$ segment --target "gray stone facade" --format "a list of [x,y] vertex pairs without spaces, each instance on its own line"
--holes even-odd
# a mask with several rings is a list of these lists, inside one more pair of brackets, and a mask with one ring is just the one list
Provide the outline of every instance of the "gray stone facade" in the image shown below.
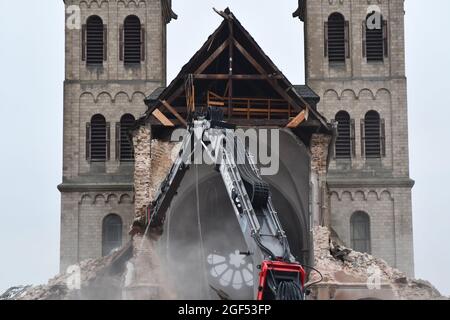
[[[346,110],[355,121],[355,156],[350,160],[337,160],[332,157],[327,177],[321,168],[313,171],[311,182],[318,191],[316,199],[312,199],[315,222],[329,224],[344,242],[350,246],[350,218],[355,211],[365,211],[371,217],[371,245],[372,253],[411,275],[414,274],[411,196],[412,181],[409,176],[407,102],[406,92],[403,0],[321,0],[306,1],[305,38],[306,79],[309,86],[321,96],[318,110],[331,121],[339,110]],[[133,163],[121,163],[116,159],[115,138],[116,124],[125,113],[132,113],[137,119],[146,109],[142,99],[155,89],[166,84],[166,27],[161,0],[130,1],[126,0],[95,1],[65,0],[66,6],[80,5],[82,25],[90,15],[98,15],[108,27],[107,40],[107,58],[102,67],[87,67],[81,56],[81,29],[66,29],[66,69],[64,89],[64,123],[63,182],[59,187],[61,194],[61,270],[72,264],[85,259],[99,257],[102,253],[102,221],[109,214],[120,215],[123,223],[123,242],[128,238],[128,230],[134,215]],[[371,3],[380,7],[389,27],[389,56],[381,63],[368,63],[362,55],[362,24]],[[127,68],[119,58],[119,27],[127,16],[133,14],[138,16],[146,31],[146,58],[140,67]],[[330,66],[324,54],[324,23],[332,12],[341,12],[349,23],[350,58],[341,67]],[[360,122],[368,110],[377,110],[386,123],[386,155],[380,159],[365,159],[362,152]],[[86,125],[94,114],[102,114],[110,125],[110,160],[103,163],[91,163],[86,160]],[[324,202],[321,195],[328,193],[328,199]]]
[[[65,0],[66,9],[72,5],[80,6],[81,24],[85,24],[88,18],[93,15],[99,16],[107,27],[107,58],[100,67],[87,66],[82,59],[82,30],[66,28],[66,61],[64,91],[63,182],[59,187],[61,194],[61,223],[60,268],[64,271],[69,265],[88,258],[96,258],[102,255],[102,221],[108,214],[115,214],[121,217],[123,225],[123,242],[128,238],[128,230],[134,215],[133,173],[134,163],[122,163],[116,159],[116,124],[124,114],[131,114],[137,119],[147,110],[142,100],[156,88],[166,83],[166,24],[163,18],[162,0],[146,0],[134,1],[122,0],[94,1]],[[137,15],[145,29],[146,38],[145,59],[139,66],[126,67],[119,57],[119,29],[128,15]],[[90,163],[86,156],[86,125],[94,114],[102,114],[110,125],[110,159],[101,163]]]
[[[310,1],[306,0],[305,30],[306,82],[321,98],[318,110],[331,121],[340,110],[347,111],[355,122],[355,154],[351,160],[340,160],[332,158],[327,179],[329,191],[330,218],[331,226],[346,245],[350,246],[350,218],[354,212],[363,211],[370,216],[370,227],[372,253],[409,274],[414,275],[411,192],[414,183],[409,176],[408,129],[404,34],[404,0],[389,0],[369,1],[365,0],[325,1]],[[362,27],[370,5],[378,5],[388,28],[388,55],[383,62],[367,62],[362,53],[363,39]],[[343,65],[331,65],[325,55],[325,22],[333,12],[340,12],[349,23],[349,57]],[[376,110],[385,121],[386,154],[380,159],[366,159],[362,147],[361,121],[369,110]]]

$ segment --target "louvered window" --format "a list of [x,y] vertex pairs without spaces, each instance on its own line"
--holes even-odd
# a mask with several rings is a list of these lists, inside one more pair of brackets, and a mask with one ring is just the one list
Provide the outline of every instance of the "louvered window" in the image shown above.
[[335,157],[338,159],[350,159],[352,156],[352,138],[354,137],[353,132],[354,125],[353,124],[348,113],[344,111],[340,111],[342,112],[337,113],[335,118],[337,125],[338,136],[336,140],[335,149]]
[[[381,23],[378,22],[374,24],[370,22],[374,18],[370,14],[363,23],[363,56],[365,56],[368,62],[380,62],[384,61],[384,57],[388,57],[388,40],[387,33],[388,35],[387,21],[381,17]],[[371,19],[370,21],[367,19]]]
[[87,24],[83,26],[82,35],[82,59],[86,61],[87,65],[101,65],[107,56],[106,48],[107,38],[107,28],[103,23],[101,18],[97,16],[92,16],[87,19]]
[[362,123],[361,131],[363,134],[363,139],[362,151],[366,158],[380,158],[385,155],[385,129],[384,120],[380,119],[380,115],[375,111],[369,111],[366,115]]
[[86,150],[87,160],[94,162],[102,162],[108,160],[110,151],[109,148],[110,139],[109,137],[110,131],[109,124],[105,120],[103,116],[98,114],[93,116],[90,123],[87,124],[86,136]]
[[371,253],[371,241],[370,222],[370,218],[368,214],[364,212],[355,212],[352,216],[350,221],[351,233],[351,245],[354,250],[358,252],[365,253]]
[[141,24],[140,20],[137,16],[129,16],[125,19],[123,27],[121,27],[120,52],[120,57],[126,65],[133,65],[140,64],[145,58],[145,30]]
[[345,63],[347,57],[349,59],[349,25],[343,16],[339,13],[333,13],[325,24],[325,56],[328,56],[329,62],[332,63]]
[[117,123],[116,130],[116,153],[118,156],[118,160],[125,162],[130,161],[134,161],[134,151],[132,143],[129,136],[129,132],[135,122],[134,116],[130,114],[125,114],[127,115],[122,116],[120,123]]
[[115,214],[111,214],[104,218],[103,222],[102,231],[102,255],[106,256],[122,246],[122,233],[123,225],[121,217]]

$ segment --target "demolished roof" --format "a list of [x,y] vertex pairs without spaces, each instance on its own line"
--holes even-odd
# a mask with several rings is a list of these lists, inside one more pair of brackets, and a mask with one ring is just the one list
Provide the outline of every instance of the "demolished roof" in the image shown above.
[[[264,52],[255,40],[243,26],[232,12],[228,8],[222,12],[215,11],[224,19],[221,24],[181,70],[172,82],[165,88],[160,87],[144,100],[148,108],[144,118],[147,122],[156,110],[168,108],[172,109],[172,116],[176,111],[176,121],[181,118],[188,119],[189,111],[178,106],[186,104],[187,95],[186,90],[188,81],[195,82],[197,93],[195,97],[197,101],[201,99],[206,100],[204,96],[212,89],[216,91],[213,95],[218,96],[218,92],[224,92],[223,97],[226,104],[227,94],[229,100],[234,98],[238,99],[244,96],[250,96],[257,99],[263,98],[284,100],[296,113],[305,112],[306,118],[310,118],[318,124],[319,130],[330,131],[330,126],[322,115],[317,111],[315,106],[320,99],[308,86],[294,86]],[[240,85],[231,85],[232,89],[228,90],[232,81]],[[287,118],[285,125],[279,126],[286,126],[289,122]]]
[[[309,86],[305,85],[293,85],[294,89],[297,93],[297,94],[301,96],[311,105],[316,105],[320,100],[320,98]],[[158,102],[162,93],[166,88],[167,87],[158,87],[148,96],[146,98],[146,104],[151,106],[152,105],[156,105]]]

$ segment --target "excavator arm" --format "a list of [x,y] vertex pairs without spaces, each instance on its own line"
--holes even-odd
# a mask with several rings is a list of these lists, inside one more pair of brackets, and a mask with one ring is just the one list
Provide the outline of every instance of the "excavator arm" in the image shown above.
[[248,153],[242,140],[237,136],[233,127],[221,121],[221,114],[218,110],[210,109],[207,116],[197,116],[192,122],[184,136],[179,154],[148,210],[148,226],[154,228],[162,228],[166,217],[166,213],[186,172],[196,159],[196,155],[200,154],[202,159],[204,154],[209,158],[209,162],[215,165],[222,178],[241,230],[248,248],[248,252],[243,254],[251,256],[257,268],[254,268],[254,279],[260,279],[254,283],[254,295],[256,300],[304,300],[305,271],[291,254],[286,236],[272,202],[269,186],[262,178],[252,156]]

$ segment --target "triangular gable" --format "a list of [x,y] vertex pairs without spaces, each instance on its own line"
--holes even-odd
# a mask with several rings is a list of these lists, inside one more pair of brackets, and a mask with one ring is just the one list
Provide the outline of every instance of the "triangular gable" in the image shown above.
[[306,120],[311,116],[323,126],[327,127],[327,123],[321,115],[296,91],[294,87],[266,54],[228,8],[223,12],[218,12],[224,19],[220,25],[184,67],[170,85],[162,91],[158,97],[147,98],[146,103],[149,108],[147,116],[153,115],[161,122],[166,123],[170,122],[185,125],[195,108],[203,108],[205,104],[209,105],[222,106],[231,121],[245,123],[252,125],[261,124],[262,125],[275,124],[279,126],[296,127]]

